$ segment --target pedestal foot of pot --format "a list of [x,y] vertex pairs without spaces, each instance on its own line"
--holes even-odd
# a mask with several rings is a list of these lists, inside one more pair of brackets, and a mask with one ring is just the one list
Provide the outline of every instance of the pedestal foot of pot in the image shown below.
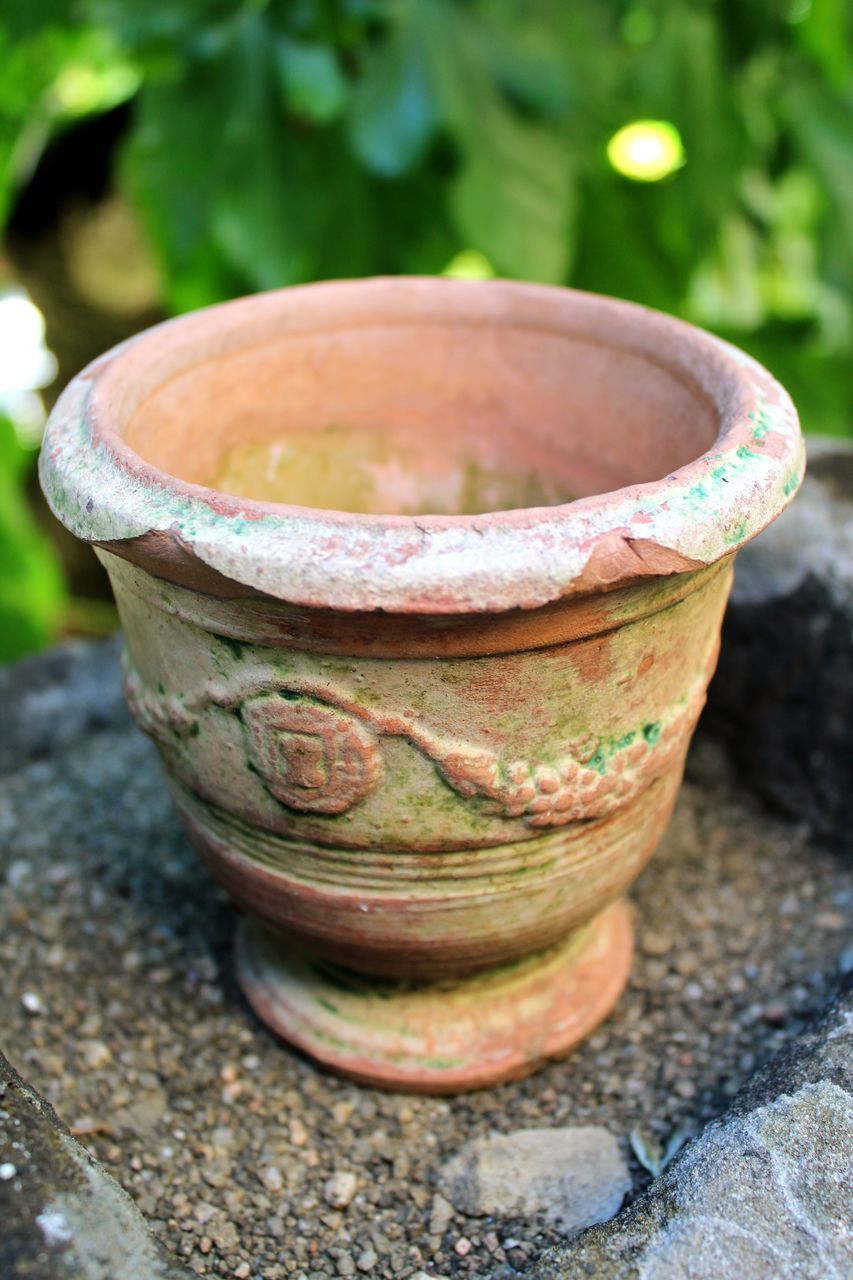
[[415,1092],[446,1093],[470,1090],[522,1077],[570,1051],[609,1013],[627,981],[632,949],[632,930],[628,906],[620,900],[558,946],[508,966],[458,980],[431,984],[398,983],[360,976],[326,963],[309,960],[251,919],[242,923],[238,946],[238,979],[258,1017],[284,1038],[333,1071],[369,1085]]

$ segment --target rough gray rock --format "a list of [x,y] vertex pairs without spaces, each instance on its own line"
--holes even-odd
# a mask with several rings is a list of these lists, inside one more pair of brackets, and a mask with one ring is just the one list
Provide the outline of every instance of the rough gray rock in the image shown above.
[[69,1134],[48,1104],[23,1082],[0,1054],[0,1274],[4,1280],[186,1280],[192,1274],[172,1260],[152,1236],[132,1200]]
[[703,721],[704,730],[721,734],[747,782],[775,806],[837,843],[853,846],[853,788],[850,784],[850,761],[853,756],[853,448],[841,441],[809,441],[809,468],[802,490],[791,507],[738,557],[732,597],[724,624],[721,657]]
[[821,1021],[749,1082],[726,1115],[703,1132],[637,1202],[611,1223],[587,1231],[566,1248],[549,1252],[533,1271],[534,1280],[768,1280],[847,1280],[853,1270],[853,992],[850,984]]
[[438,1180],[442,1190],[457,1210],[471,1216],[506,1216],[513,1214],[531,1218],[541,1215],[565,1234],[609,1219],[617,1212],[632,1183],[619,1143],[607,1129],[597,1126],[559,1128],[525,1129],[477,1138],[469,1142],[443,1166]]

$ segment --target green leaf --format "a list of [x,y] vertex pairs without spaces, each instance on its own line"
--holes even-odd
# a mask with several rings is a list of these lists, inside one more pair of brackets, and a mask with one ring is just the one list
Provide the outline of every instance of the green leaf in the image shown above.
[[[81,0],[80,6],[88,20],[114,33],[119,41],[143,59],[176,54],[192,40],[206,43],[215,38],[217,31],[233,17],[226,4],[211,0],[182,0],[177,4],[172,0],[104,0]],[[69,25],[73,24],[73,17],[68,15]]]
[[496,81],[524,107],[538,116],[550,119],[564,119],[574,103],[572,78],[565,57],[555,40],[553,31],[532,21],[530,26],[519,24],[509,28],[492,24],[484,29],[480,38]]
[[296,115],[318,124],[327,124],[341,115],[348,100],[348,85],[339,64],[334,49],[322,44],[282,38],[275,45],[276,64],[286,107]]
[[34,462],[34,454],[20,444],[11,421],[0,413],[0,662],[8,661],[46,645],[56,638],[65,598],[62,574],[50,544],[37,527],[25,499],[25,483]]
[[203,61],[187,59],[180,72],[163,81],[149,81],[141,93],[136,112],[136,125],[123,158],[122,176],[143,217],[151,243],[161,258],[171,306],[178,311],[200,306],[237,290],[237,282],[210,234],[210,212],[221,178],[219,149],[204,145],[202,140],[219,138],[230,107],[233,73],[228,58]]
[[327,197],[312,151],[278,113],[274,61],[268,28],[261,14],[247,14],[240,28],[232,57],[232,94],[221,136],[219,174],[211,214],[213,236],[231,263],[245,275],[255,289],[269,289],[307,279],[313,274],[318,212],[324,208]]
[[9,0],[4,0],[2,11],[2,24],[13,39],[17,41],[33,36],[50,26],[69,26],[68,0]]
[[304,144],[300,145],[281,113],[269,30],[262,14],[248,10],[232,31],[231,40],[213,57],[185,58],[178,76],[161,84],[148,85],[142,97],[139,122],[128,156],[128,178],[146,219],[152,241],[162,252],[173,306],[182,310],[251,289],[271,288],[307,278],[312,273],[316,207],[328,197]]
[[411,170],[422,156],[437,124],[437,110],[421,23],[425,6],[418,0],[410,0],[397,27],[391,30],[382,45],[369,56],[354,94],[350,122],[351,143],[356,154],[371,171],[385,177],[395,177]]
[[459,171],[450,188],[450,207],[464,245],[480,250],[500,273],[554,284],[564,281],[569,265],[574,213],[574,189],[569,146],[552,125],[525,119],[505,96],[497,80],[489,46],[473,16],[444,5],[444,28],[431,25],[428,50],[441,116],[459,148]]
[[667,194],[662,184],[634,184],[620,179],[602,165],[584,178],[579,195],[579,214],[576,225],[575,263],[571,281],[576,287],[637,301],[665,310],[678,311],[693,267],[692,258],[674,253],[664,230],[664,205]]
[[808,50],[817,61],[832,85],[843,86],[850,76],[850,11],[846,0],[812,0],[802,20],[794,28],[804,48]]
[[244,273],[254,288],[264,289],[329,275],[367,274],[371,270],[372,252],[365,176],[346,153],[340,131],[330,129],[316,135],[283,118],[275,109],[276,76],[267,29],[260,16],[247,20],[240,43],[240,83],[253,85],[251,92],[243,91],[235,102],[225,131],[222,179],[216,196],[213,216],[214,234],[230,260]]
[[833,273],[853,287],[853,133],[850,128],[853,115],[853,92],[838,96],[825,94],[819,86],[809,83],[792,83],[786,92],[785,103],[795,144],[799,147],[803,162],[811,165],[828,200],[829,209],[825,227],[824,241]]
[[481,134],[466,150],[461,172],[451,191],[451,206],[463,240],[486,255],[500,273],[548,283],[563,283],[568,269],[573,208],[573,193],[567,144],[543,126],[534,126],[514,119],[505,111],[495,111],[481,118]]

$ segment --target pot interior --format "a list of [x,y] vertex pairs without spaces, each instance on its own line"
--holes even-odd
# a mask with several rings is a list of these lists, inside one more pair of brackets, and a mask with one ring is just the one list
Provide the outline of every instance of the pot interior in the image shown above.
[[383,321],[304,332],[283,332],[259,344],[218,353],[205,349],[202,329],[184,365],[158,376],[156,361],[148,370],[145,386],[119,430],[127,445],[147,462],[177,478],[255,500],[371,514],[453,515],[548,505],[661,478],[710,449],[719,429],[715,407],[688,375],[651,358],[571,332],[509,323]]

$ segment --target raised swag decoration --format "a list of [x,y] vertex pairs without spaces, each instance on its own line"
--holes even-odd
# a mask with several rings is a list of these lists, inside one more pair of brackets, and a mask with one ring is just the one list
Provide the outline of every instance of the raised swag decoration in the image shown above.
[[705,673],[660,719],[643,724],[609,741],[589,734],[577,737],[547,761],[503,760],[492,751],[440,735],[402,715],[359,707],[348,694],[310,680],[295,678],[282,688],[259,687],[258,676],[208,683],[182,696],[146,686],[126,653],[123,660],[125,693],[136,720],[146,732],[167,747],[200,732],[198,714],[214,706],[240,714],[253,767],[271,795],[289,809],[319,815],[340,815],[364,799],[376,785],[382,772],[380,736],[403,737],[430,759],[445,782],[461,797],[479,799],[486,812],[509,819],[522,819],[529,827],[552,827],[609,816],[653,782],[683,749],[705,703]]

